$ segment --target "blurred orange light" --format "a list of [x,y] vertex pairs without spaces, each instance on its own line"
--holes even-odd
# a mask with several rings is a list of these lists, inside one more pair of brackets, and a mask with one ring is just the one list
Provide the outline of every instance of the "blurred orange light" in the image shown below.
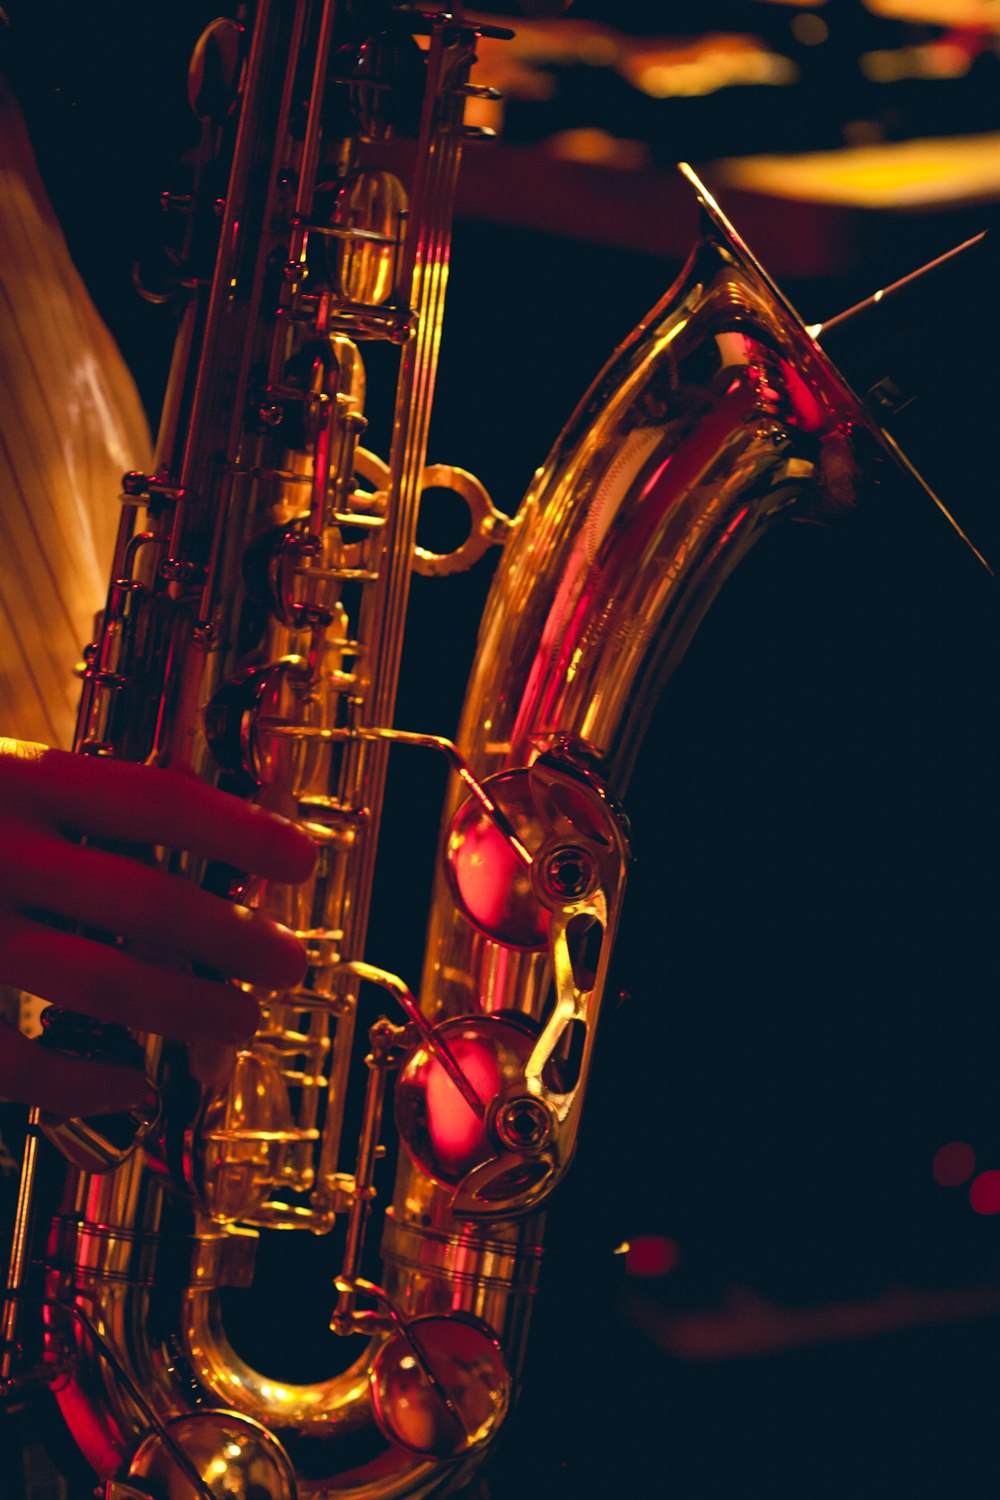
[[802,13],[793,18],[791,24],[792,33],[801,44],[809,46],[820,45],[829,38],[829,28],[826,22],[820,17],[814,14]]

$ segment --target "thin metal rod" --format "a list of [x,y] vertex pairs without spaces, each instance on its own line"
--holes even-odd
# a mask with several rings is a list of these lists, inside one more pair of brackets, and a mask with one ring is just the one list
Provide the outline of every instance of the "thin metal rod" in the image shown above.
[[104,1358],[115,1372],[127,1390],[130,1397],[140,1409],[185,1475],[195,1487],[201,1500],[216,1500],[214,1493],[198,1473],[190,1457],[171,1434],[166,1425],[125,1368],[118,1360],[108,1344],[89,1317],[76,1302],[69,1304],[56,1304],[66,1307],[82,1324]]
[[479,780],[474,775],[455,744],[444,737],[403,730],[359,726],[327,729],[296,725],[263,717],[258,722],[258,727],[277,737],[312,739],[329,742],[380,741],[433,749],[444,755],[453,769],[482,808],[524,867],[530,870],[534,862],[534,857],[520,839],[506,815]]
[[33,1107],[29,1113],[9,1263],[8,1278],[0,1323],[0,1389],[12,1383],[15,1377],[15,1365],[18,1352],[17,1338],[20,1302],[23,1298],[28,1276],[33,1208],[41,1114],[39,1107]]
[[486,1107],[439,1032],[421,1012],[414,996],[402,980],[380,969],[360,961],[342,964],[341,969],[363,979],[378,985],[396,998],[428,1047],[470,1107],[481,1121],[485,1118]]
[[969,549],[991,577],[995,576],[994,570],[949,510],[942,499],[908,458],[891,434],[883,427],[879,427],[880,436],[900,465],[917,483],[934,504],[959,538]]
[[346,1285],[338,1285],[339,1297],[332,1325],[336,1331],[339,1324],[347,1324],[355,1311],[357,1277],[360,1268],[366,1225],[373,1195],[375,1163],[377,1159],[386,1085],[386,1069],[373,1054],[367,1059],[369,1072],[363,1108],[363,1124],[358,1148],[353,1201],[350,1205],[340,1281]]

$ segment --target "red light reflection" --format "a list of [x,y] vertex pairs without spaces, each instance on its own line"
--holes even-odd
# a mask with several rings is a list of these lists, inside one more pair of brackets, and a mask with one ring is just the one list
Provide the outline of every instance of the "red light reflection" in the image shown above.
[[54,1387],[55,1398],[62,1416],[87,1460],[97,1472],[107,1474],[119,1471],[123,1456],[121,1442],[117,1438],[111,1419],[102,1412],[97,1404],[90,1400],[74,1379],[69,1379]]
[[[485,1127],[438,1062],[433,1059],[429,1063],[426,1076],[427,1128],[439,1168],[448,1176],[462,1176],[484,1153]],[[448,1043],[456,1061],[481,1101],[486,1104],[501,1091],[501,1072],[497,1056],[487,1045],[472,1038],[460,1037]]]
[[626,1255],[626,1271],[629,1276],[641,1278],[655,1278],[665,1276],[676,1267],[680,1259],[680,1250],[676,1241],[660,1235],[642,1235],[631,1238]]
[[961,1185],[972,1177],[976,1163],[976,1153],[968,1143],[955,1141],[941,1146],[934,1155],[932,1166],[932,1172],[935,1182],[942,1186],[948,1187]]
[[975,1213],[983,1215],[992,1215],[1000,1213],[1000,1170],[992,1169],[981,1173],[971,1183],[969,1193],[970,1203]]

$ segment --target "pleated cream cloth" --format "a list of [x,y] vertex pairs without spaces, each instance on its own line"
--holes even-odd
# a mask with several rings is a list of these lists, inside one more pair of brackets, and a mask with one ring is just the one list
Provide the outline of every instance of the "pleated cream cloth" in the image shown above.
[[0,79],[0,734],[65,747],[71,741],[79,687],[72,671],[92,633],[94,613],[103,606],[119,509],[117,498],[123,472],[150,466],[150,435],[136,389],[117,346],[99,316],[74,265],[41,180],[20,112],[7,86]]

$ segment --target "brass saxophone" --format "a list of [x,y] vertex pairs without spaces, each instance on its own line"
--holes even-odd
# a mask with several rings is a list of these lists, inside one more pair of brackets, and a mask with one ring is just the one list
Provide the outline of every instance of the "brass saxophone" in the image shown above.
[[[140,1037],[164,1109],[138,1149],[99,1120],[48,1126],[71,1160],[59,1209],[46,1233],[41,1291],[29,1255],[31,1172],[26,1171],[4,1333],[42,1305],[40,1367],[106,1500],[383,1499],[457,1492],[503,1425],[522,1353],[542,1249],[542,1207],[571,1164],[630,855],[622,799],[650,706],[730,573],[770,526],[788,514],[850,508],[876,430],[858,401],[692,175],[706,227],[679,280],[608,362],[562,433],[512,524],[467,473],[425,463],[447,270],[451,210],[478,26],[448,12],[325,0],[258,0],[250,22],[215,21],[197,46],[192,96],[205,130],[183,261],[184,311],[154,473],[128,475],[103,632],[89,656],[76,749],[185,768],[244,796],[276,786],[320,847],[318,872],[304,887],[266,889],[255,898],[306,942],[311,968],[299,990],[261,995],[261,1026],[224,1089],[202,1087],[184,1047]],[[436,750],[452,767],[419,1001],[403,980],[364,961],[364,942],[389,748]],[[260,1238],[281,1230],[327,1237],[340,1221],[342,1252],[324,1312],[345,1342],[344,1366],[318,1382],[294,1384],[254,1369],[233,1350],[221,1316],[221,1289],[249,1285]],[[457,743],[395,728],[392,717],[411,571],[462,567],[496,541],[506,546],[487,606]],[[430,557],[414,544],[421,492],[443,483],[469,502],[473,533],[457,555]],[[381,1280],[369,1279],[364,1237],[375,1194],[388,1077],[401,1144],[393,1202],[384,1213]],[[395,383],[387,462],[366,448],[364,347],[381,384]],[[344,1168],[343,1117],[360,1052],[366,1080],[353,1161]],[[236,889],[239,875],[175,857],[172,867],[219,889]],[[355,1036],[366,986],[393,1012],[367,1023],[367,1054]]]

